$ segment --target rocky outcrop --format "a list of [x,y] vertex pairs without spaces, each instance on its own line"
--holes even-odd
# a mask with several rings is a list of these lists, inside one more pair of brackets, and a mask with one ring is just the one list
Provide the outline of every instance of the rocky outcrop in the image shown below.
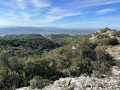
[[55,81],[53,85],[46,86],[46,87],[41,90],[120,90],[120,80],[116,80],[116,79],[112,77],[108,78],[103,78],[101,79],[99,78],[85,77],[72,78],[68,77],[69,78],[62,78],[59,80]]
[[110,38],[117,38],[118,40],[120,39],[116,37],[117,31],[116,30],[112,30],[108,28],[103,28],[105,29],[101,29],[93,34],[91,36],[89,39],[91,41],[97,40],[99,35],[105,35],[109,37]]
[[27,88],[15,89],[18,90],[120,90],[120,80],[115,79],[114,77],[105,78],[101,78],[85,77],[78,77],[74,78],[68,77],[66,78],[62,78],[54,82],[54,84],[49,85],[42,89],[36,89],[38,88],[34,89]]
[[118,46],[113,46],[112,48],[112,46],[107,48],[107,50],[106,50],[114,59],[115,60],[120,60],[120,45],[116,45]]

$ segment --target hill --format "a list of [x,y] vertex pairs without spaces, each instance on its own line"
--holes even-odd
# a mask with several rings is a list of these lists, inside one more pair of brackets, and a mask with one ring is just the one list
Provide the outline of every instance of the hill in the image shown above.
[[52,34],[47,36],[45,36],[49,39],[54,39],[59,38],[57,39],[61,38],[64,38],[73,37],[67,34]]
[[100,30],[92,34],[90,38],[88,39],[91,41],[101,46],[102,46],[106,47],[106,51],[116,60],[120,60],[120,55],[119,57],[120,51],[120,31],[112,30],[108,28],[103,28],[105,29],[100,29]]
[[[36,87],[41,89],[50,84],[54,81],[59,79],[62,78],[69,77],[75,77],[84,76],[95,77],[97,82],[101,81],[102,79],[99,80],[98,78],[103,78],[108,81],[110,77],[117,79],[119,78],[118,74],[113,74],[119,71],[120,66],[119,62],[115,61],[114,57],[109,53],[109,49],[107,52],[107,49],[111,47],[115,47],[119,46],[119,32],[112,30],[108,28],[104,28],[106,29],[99,30],[97,34],[95,33],[94,33],[90,35],[85,35],[81,36],[81,35],[72,36],[64,34],[56,35],[51,35],[46,38],[50,38],[49,39],[43,38],[45,37],[37,38],[13,39],[1,39],[0,42],[0,68],[1,66],[0,75],[1,79],[0,80],[0,89],[3,90],[15,90],[15,88],[17,88],[25,86],[29,86],[34,89]],[[70,41],[66,45],[61,45],[55,42],[62,42],[62,40]],[[116,32],[115,36],[112,32]],[[91,39],[94,35],[95,39]],[[117,69],[112,67],[118,67],[118,71]],[[101,83],[102,85],[104,84],[100,82],[100,87],[101,87]],[[69,83],[70,87],[73,85]],[[109,82],[108,85],[112,85]],[[63,84],[65,84],[64,82],[63,80]],[[7,77],[8,79],[5,78]],[[54,83],[53,86],[54,88]]]
[[13,56],[22,57],[26,57],[28,58],[30,56],[40,55],[45,51],[43,50],[48,51],[55,48],[59,47],[60,45],[49,40],[43,37],[39,38],[34,38],[20,39],[0,39],[0,48],[1,52],[5,50],[7,50],[7,52],[11,54],[8,55]]
[[0,38],[3,39],[19,39],[32,38],[37,38],[44,37],[40,34],[15,34],[11,35],[6,35]]
[[106,38],[115,38],[119,40],[120,38],[120,31],[112,30],[109,28],[103,28],[105,29],[100,29],[100,30],[92,34],[90,40],[94,40]]
[[63,46],[66,45],[70,45],[75,42],[80,40],[87,36],[88,35],[76,35],[62,34],[50,34],[52,35],[47,35],[46,38],[54,42],[58,43]]

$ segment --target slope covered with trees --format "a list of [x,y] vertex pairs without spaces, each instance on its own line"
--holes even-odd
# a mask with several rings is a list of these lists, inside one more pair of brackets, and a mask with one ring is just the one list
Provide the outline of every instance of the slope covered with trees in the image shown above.
[[37,38],[44,37],[40,34],[15,34],[11,35],[6,35],[0,38],[3,39],[19,39],[32,38]]
[[[89,35],[80,36],[80,35],[76,36],[62,35],[56,35],[52,36],[52,37],[48,36],[49,40],[43,37],[39,38],[18,39],[0,39],[0,90],[13,90],[16,88],[26,86],[31,86],[32,88],[39,87],[37,88],[42,88],[45,86],[62,77],[69,77],[69,76],[73,77],[85,75],[86,76],[100,77],[101,75],[105,74],[109,76],[112,75],[111,68],[113,66],[117,64],[108,52],[106,52],[107,47],[111,46],[112,47],[118,45],[119,45],[119,39],[118,41],[119,36],[112,37],[107,34],[101,34],[106,32],[108,32],[103,30],[103,32],[101,33]],[[60,41],[64,40],[64,39],[68,41],[65,45]],[[108,41],[107,44],[104,40]],[[100,35],[104,35],[102,36],[98,37]],[[72,38],[70,39],[66,39],[67,38]],[[110,29],[109,32],[111,31]],[[106,35],[105,37],[103,36]],[[95,37],[94,39],[92,38]]]

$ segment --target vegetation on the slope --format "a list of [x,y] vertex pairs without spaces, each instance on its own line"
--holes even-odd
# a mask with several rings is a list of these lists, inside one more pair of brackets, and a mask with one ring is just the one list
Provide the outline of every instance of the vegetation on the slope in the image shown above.
[[5,39],[19,39],[32,38],[37,38],[44,37],[40,34],[15,34],[11,35],[6,35],[0,38]]
[[[111,75],[111,66],[114,65],[114,61],[112,57],[106,52],[106,46],[119,44],[118,40],[115,38],[110,38],[106,37],[100,38],[93,42],[92,43],[89,39],[90,35],[82,36],[70,36],[68,35],[64,36],[58,35],[58,39],[57,36],[53,37],[52,41],[42,37],[43,38],[39,38],[19,39],[0,39],[0,90],[13,90],[16,88],[26,86],[31,86],[32,88],[39,87],[37,88],[42,88],[45,86],[62,77],[69,76],[77,76],[84,75],[95,76],[99,76],[103,74]],[[63,45],[62,40],[67,40],[68,42],[62,47],[58,44],[60,44]],[[73,45],[76,48],[72,49]],[[61,43],[57,44],[56,42],[60,42]]]
[[53,35],[49,35],[45,37],[53,41],[54,42],[55,42],[63,46],[63,45],[67,45],[75,42],[79,40],[84,38],[86,35],[77,35],[73,36],[66,34],[51,34]]

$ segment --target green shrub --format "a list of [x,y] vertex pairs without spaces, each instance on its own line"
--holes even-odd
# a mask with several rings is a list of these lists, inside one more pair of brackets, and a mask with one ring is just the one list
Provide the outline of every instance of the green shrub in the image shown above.
[[99,71],[97,71],[93,70],[92,77],[98,77],[100,75]]
[[68,70],[67,68],[67,74],[68,72],[69,76],[79,76],[80,74],[80,67],[75,66],[71,66]]
[[99,34],[97,37],[98,39],[109,38],[109,36],[104,34]]
[[103,46],[114,45],[112,46],[117,45],[119,44],[119,41],[115,38],[104,38],[97,41],[97,43],[98,45]]
[[52,83],[52,81],[47,79],[43,79],[43,78],[39,76],[35,76],[35,78],[34,76],[32,80],[30,80],[30,87],[34,89],[35,88],[43,88],[51,83]]
[[39,58],[38,59],[34,59],[26,61],[25,63],[25,67],[24,67],[26,74],[30,77],[32,77],[36,75],[41,76],[45,78],[46,78],[50,79],[52,76],[56,74],[55,68],[55,64],[53,59],[49,59]]
[[105,33],[106,31],[111,30],[111,29],[107,27],[105,28],[100,30],[101,33]]
[[114,45],[112,46],[117,45],[119,44],[119,42],[116,38],[113,38],[109,39],[109,45]]

